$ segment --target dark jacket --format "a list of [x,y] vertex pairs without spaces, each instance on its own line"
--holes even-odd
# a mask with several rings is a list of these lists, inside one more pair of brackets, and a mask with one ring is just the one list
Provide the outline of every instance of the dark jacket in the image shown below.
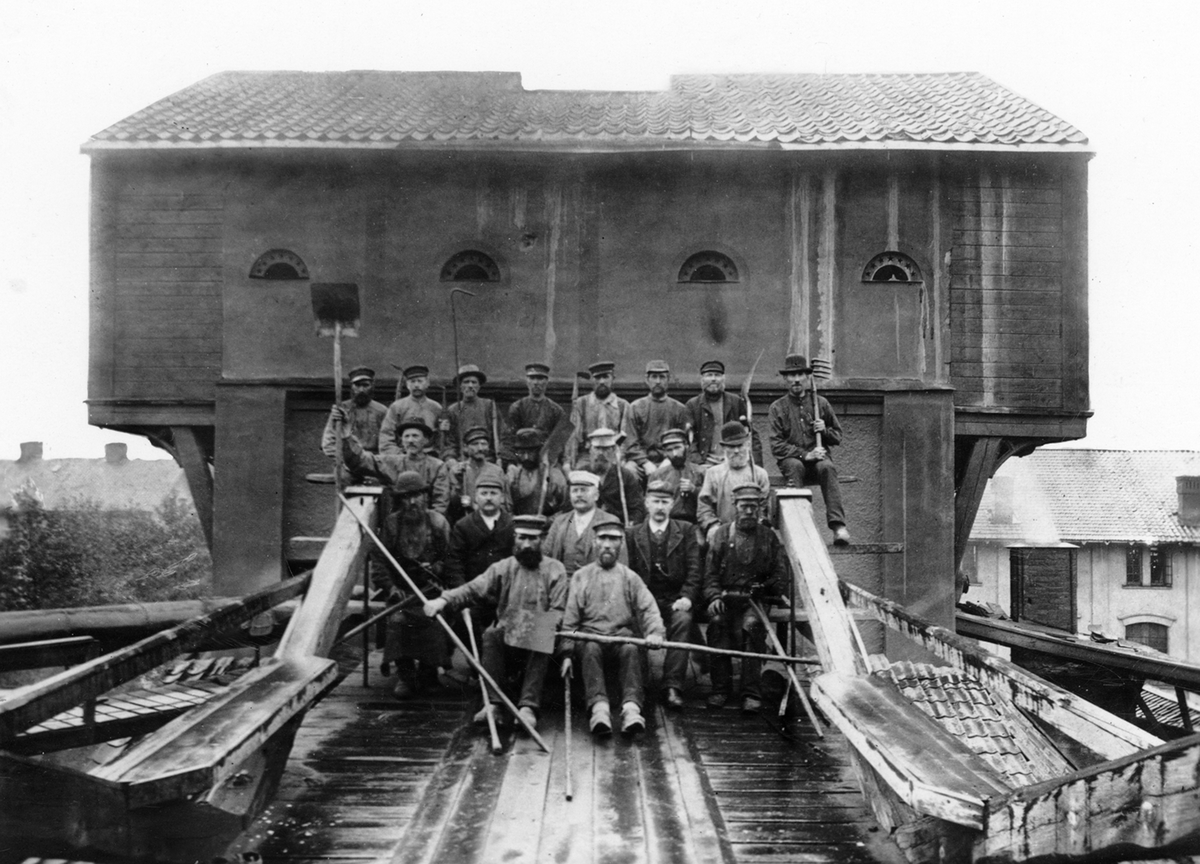
[[501,509],[493,530],[489,531],[481,515],[477,511],[458,520],[450,532],[449,547],[444,566],[443,581],[447,588],[457,587],[483,573],[489,566],[513,554],[514,540],[514,529],[511,515]]
[[693,525],[672,518],[666,529],[666,561],[665,572],[651,567],[651,541],[649,521],[644,521],[626,530],[626,536],[630,567],[642,577],[657,601],[670,603],[682,597],[689,599],[694,606],[699,605],[702,581],[702,560]]
[[[816,435],[812,427],[814,418],[812,391],[806,391],[803,397],[798,401],[787,395],[777,400],[769,407],[770,444],[772,455],[778,460],[789,458],[801,459],[816,446]],[[828,453],[832,447],[842,442],[842,430],[830,404],[824,397],[817,395],[817,402],[821,419],[827,424],[822,436],[822,442]]]
[[[708,411],[706,399],[703,392],[688,401],[685,406],[691,422],[692,444],[689,454],[689,459],[694,462],[703,464],[706,460],[715,437],[719,442],[721,426],[725,423],[732,421],[745,422],[747,415],[745,402],[739,394],[726,391],[722,395],[723,412],[720,422],[715,423],[712,414]],[[752,428],[752,454],[756,465],[763,465],[762,443],[757,430]]]
[[756,524],[753,560],[744,563],[739,561],[734,551],[734,533],[737,529],[733,523],[722,523],[714,535],[708,551],[704,579],[704,601],[706,605],[719,598],[723,591],[750,593],[752,589],[762,590],[766,596],[788,596],[787,581],[790,573],[781,541],[773,528],[760,524]]

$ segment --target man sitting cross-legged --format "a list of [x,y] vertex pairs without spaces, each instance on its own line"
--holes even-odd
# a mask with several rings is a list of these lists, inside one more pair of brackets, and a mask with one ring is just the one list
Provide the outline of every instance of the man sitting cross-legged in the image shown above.
[[[519,713],[536,728],[545,674],[554,649],[554,635],[566,601],[568,579],[563,563],[542,554],[541,546],[547,523],[543,516],[523,515],[512,518],[515,533],[514,554],[489,566],[483,573],[461,586],[447,591],[424,605],[425,614],[432,617],[443,610],[457,611],[468,606],[495,606],[496,621],[483,632],[481,650],[483,666],[496,682],[504,686],[507,671],[523,665],[522,681],[517,701]],[[480,722],[486,720],[487,705],[475,718]],[[490,692],[492,706],[500,704],[500,698]]]
[[[625,536],[623,527],[614,521],[593,524],[599,560],[578,569],[572,577],[563,622],[563,631],[627,637],[643,636],[650,648],[661,647],[664,635],[663,623],[654,598],[638,574],[617,561]],[[610,705],[605,678],[605,663],[616,663],[621,688],[622,710],[621,732],[632,734],[646,727],[641,710],[644,699],[642,660],[637,646],[629,643],[599,643],[591,641],[564,639],[559,651],[566,655],[562,661],[562,673],[565,678],[572,673],[574,657],[581,667],[590,717],[590,730],[597,735],[610,734],[612,727]]]

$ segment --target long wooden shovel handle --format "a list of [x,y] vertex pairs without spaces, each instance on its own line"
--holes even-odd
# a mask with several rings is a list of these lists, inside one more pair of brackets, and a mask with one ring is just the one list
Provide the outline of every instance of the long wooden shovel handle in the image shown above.
[[[808,698],[799,681],[792,666],[787,665],[787,672],[814,729],[819,737],[824,737],[823,729]],[[759,616],[767,633],[768,638],[781,660],[789,657],[779,640],[772,623],[762,606],[756,600],[749,600],[751,606]]]
[[[666,650],[676,649],[691,652],[748,659],[779,661],[791,664],[808,665],[819,665],[820,661],[816,659],[799,658],[786,655],[782,657],[776,655],[717,648],[690,643],[663,641],[659,647]],[[565,632],[556,633],[556,638],[603,643],[618,643],[631,644],[642,647],[648,647],[647,640],[636,637],[614,636],[575,631]]]
[[[550,753],[550,749],[544,740],[521,714],[516,706],[498,684],[471,653],[441,614],[434,616],[452,641],[463,653],[479,675],[496,694],[507,708],[544,752]],[[363,531],[373,542],[408,585],[411,591],[425,603],[428,599],[354,507],[351,507],[343,495],[339,492],[339,498],[358,523]]]
[[[493,711],[493,707],[484,682],[480,678],[480,687],[483,701],[483,705],[488,725],[493,753],[501,753],[503,748],[499,736]],[[467,630],[472,652],[481,661],[474,633],[470,610],[464,608],[461,613]]]
[[572,736],[571,682],[570,676],[563,676],[564,686],[565,726],[565,797],[567,801],[573,800],[573,792],[571,768]]

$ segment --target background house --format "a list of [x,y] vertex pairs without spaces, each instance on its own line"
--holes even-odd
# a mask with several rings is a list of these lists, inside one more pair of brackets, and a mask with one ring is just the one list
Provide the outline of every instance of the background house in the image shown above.
[[1082,633],[1092,630],[1146,644],[1185,661],[1200,663],[1200,451],[1135,451],[1058,449],[1040,450],[1027,457],[1006,462],[987,486],[963,567],[971,582],[966,598],[977,603],[994,602],[1014,617]]

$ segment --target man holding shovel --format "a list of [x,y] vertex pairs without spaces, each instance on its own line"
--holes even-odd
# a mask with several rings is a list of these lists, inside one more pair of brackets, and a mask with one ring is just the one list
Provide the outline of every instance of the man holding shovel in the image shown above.
[[[353,434],[343,437],[343,459],[350,470],[366,476],[376,477],[393,485],[402,473],[412,471],[422,477],[430,492],[430,508],[445,516],[449,502],[450,480],[445,464],[426,452],[433,433],[423,421],[413,420],[397,425],[402,450],[400,454],[374,454],[365,450]],[[334,422],[346,422],[345,410],[339,405],[335,405],[330,413]]]
[[[504,687],[509,671],[521,671],[521,684],[517,702],[520,714],[531,726],[536,727],[545,676],[554,650],[555,634],[562,617],[567,595],[568,577],[561,562],[543,555],[541,547],[547,523],[543,516],[524,515],[513,518],[514,554],[491,565],[484,572],[462,586],[447,591],[423,605],[425,614],[431,618],[445,609],[456,611],[469,606],[495,606],[496,621],[482,633],[482,662],[486,671]],[[485,705],[475,719],[484,723],[489,706]],[[498,695],[489,693],[492,706],[501,704]]]
[[507,477],[514,515],[543,515],[549,517],[564,510],[568,503],[566,477],[556,464],[551,464],[549,459],[543,460],[542,450],[546,442],[546,437],[539,428],[530,427],[519,429],[513,439],[514,454],[517,461],[508,467]]
[[[342,433],[354,436],[367,452],[379,453],[380,429],[388,408],[374,399],[375,371],[367,367],[359,366],[350,371],[351,396],[341,403],[347,421]],[[325,455],[332,458],[336,455],[337,438],[332,415],[327,421],[322,437],[321,447]]]

